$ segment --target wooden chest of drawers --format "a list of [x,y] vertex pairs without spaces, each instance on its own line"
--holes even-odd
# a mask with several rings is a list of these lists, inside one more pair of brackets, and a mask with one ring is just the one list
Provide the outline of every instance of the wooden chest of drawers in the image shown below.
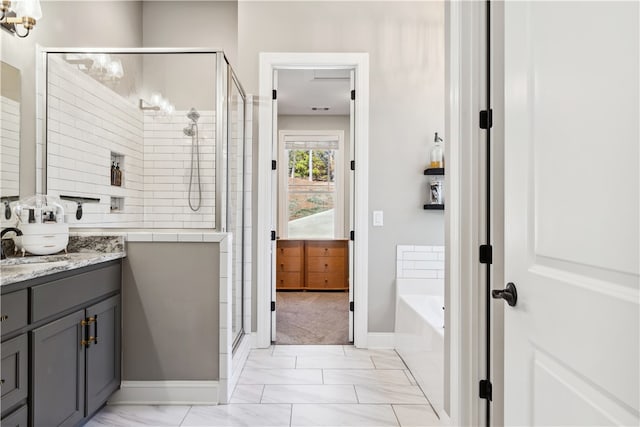
[[279,240],[277,245],[276,274],[276,289],[297,289],[320,290],[324,289],[341,290],[348,290],[348,242],[344,240]]
[[304,240],[277,240],[276,273],[276,289],[299,289],[304,287]]

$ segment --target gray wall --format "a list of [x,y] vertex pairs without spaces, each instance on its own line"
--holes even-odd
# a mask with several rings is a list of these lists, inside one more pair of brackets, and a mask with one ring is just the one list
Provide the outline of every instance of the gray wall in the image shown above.
[[[144,1],[143,6],[142,42],[145,47],[203,47],[223,50],[233,67],[237,65],[237,1],[182,1],[178,3],[162,1]],[[179,109],[187,110],[192,107],[202,110],[215,110],[215,57],[207,55],[183,55],[182,60],[176,62],[175,57],[157,56],[145,56],[144,71],[144,84],[147,91],[161,91]]]
[[143,46],[148,47],[202,47],[223,49],[232,65],[237,66],[238,10],[236,1],[195,1],[174,2],[162,1],[143,1]]
[[370,227],[369,276],[369,332],[392,332],[394,328],[394,308],[395,248],[397,244],[443,245],[444,241],[444,217],[442,212],[422,210],[422,205],[427,201],[426,178],[422,173],[426,166],[434,132],[444,133],[444,3],[439,1],[427,2],[262,2],[243,1],[238,3],[238,28],[239,76],[248,93],[258,93],[259,52],[368,52],[370,61],[370,161],[369,198],[370,210],[384,210],[385,225],[381,228]]
[[142,45],[142,34],[140,30],[142,19],[142,7],[140,2],[109,1],[105,2],[98,1],[84,2],[46,1],[41,3],[43,16],[27,38],[22,39],[12,36],[4,30],[0,31],[1,55],[2,60],[21,70],[22,74],[22,89],[20,173],[20,194],[26,196],[35,193],[36,187],[35,166],[36,162],[35,75],[35,48],[36,44],[46,47],[133,47]]
[[122,357],[123,380],[157,381],[162,380],[217,380],[219,376],[219,243],[158,243],[128,242],[127,255],[123,262],[122,307]]

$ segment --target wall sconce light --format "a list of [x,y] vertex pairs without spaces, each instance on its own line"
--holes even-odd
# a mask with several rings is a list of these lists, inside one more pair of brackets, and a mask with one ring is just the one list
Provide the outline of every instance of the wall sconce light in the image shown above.
[[[13,2],[9,0],[2,0],[0,7],[1,16],[0,19],[0,25],[5,29],[21,38],[27,37],[37,21],[41,19],[42,13],[39,0],[14,0]],[[19,31],[19,26],[21,26],[25,31]]]
[[166,115],[173,114],[175,110],[174,104],[172,104],[159,93],[152,93],[150,101],[146,101],[142,99],[139,100],[139,106],[140,110],[147,111],[159,111]]
[[104,82],[116,82],[124,76],[124,72],[122,63],[120,59],[112,59],[110,55],[105,53],[93,54],[67,54],[65,59],[67,63],[76,65],[78,69],[88,74],[98,80]]

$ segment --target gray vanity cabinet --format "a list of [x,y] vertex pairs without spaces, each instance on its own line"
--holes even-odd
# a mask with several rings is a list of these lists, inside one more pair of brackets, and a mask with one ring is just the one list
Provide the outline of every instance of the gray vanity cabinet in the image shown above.
[[33,392],[32,404],[33,422],[33,427],[70,427],[79,423],[84,417],[84,405],[85,363],[84,350],[80,341],[84,339],[81,323],[85,318],[85,310],[80,310],[32,331],[32,353],[33,357],[32,370]]
[[86,309],[86,315],[88,319],[93,319],[93,323],[89,326],[89,333],[94,339],[86,348],[86,415],[92,414],[103,405],[108,398],[120,385],[120,327],[121,311],[120,296],[117,295]]
[[59,317],[55,313],[60,310],[64,314],[74,307],[80,309],[53,321],[45,320],[46,324],[33,330],[31,337],[32,359],[32,427],[70,427],[78,425],[96,412],[120,385],[120,348],[121,302],[120,298],[121,268],[119,263],[110,266],[33,287],[31,291],[32,319],[49,319]]
[[103,263],[3,286],[0,304],[2,327],[2,394],[0,402],[1,427],[73,427],[81,425],[100,408],[120,385],[121,289],[121,260],[114,260]]
[[25,405],[18,410],[12,413],[6,417],[2,419],[1,423],[2,427],[28,427],[28,407]]

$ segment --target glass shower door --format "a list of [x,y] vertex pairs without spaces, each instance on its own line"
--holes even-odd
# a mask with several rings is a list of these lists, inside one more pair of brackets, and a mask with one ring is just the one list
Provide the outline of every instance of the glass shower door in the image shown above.
[[228,124],[227,171],[228,192],[227,197],[227,231],[232,233],[233,238],[230,250],[232,254],[232,293],[231,297],[232,313],[232,332],[234,349],[244,333],[243,321],[244,315],[243,299],[244,293],[244,187],[245,97],[230,67],[229,70]]

